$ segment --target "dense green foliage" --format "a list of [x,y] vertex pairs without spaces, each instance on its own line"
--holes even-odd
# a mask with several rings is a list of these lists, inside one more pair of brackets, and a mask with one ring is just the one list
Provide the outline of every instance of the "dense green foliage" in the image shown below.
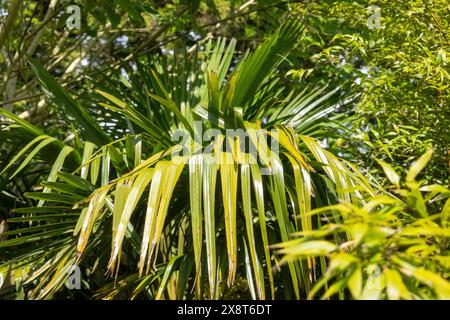
[[[10,299],[226,299],[449,299],[449,224],[450,218],[449,163],[450,27],[448,17],[450,5],[447,0],[385,1],[249,1],[227,0],[188,1],[82,0],[0,1],[0,285],[0,297]],[[73,17],[70,5],[77,5],[81,13],[80,28],[69,29],[67,23]],[[70,287],[80,278],[80,288]]]
[[[432,147],[436,148],[435,156],[425,173],[430,181],[435,180],[445,184],[449,184],[448,145],[450,141],[450,111],[448,105],[450,90],[448,83],[450,79],[450,23],[448,17],[450,6],[447,0],[387,1],[328,1],[306,2],[297,9],[302,13],[306,12],[310,33],[303,41],[312,52],[307,56],[308,68],[301,67],[311,72],[309,78],[352,79],[352,91],[360,93],[355,110],[359,118],[354,122],[352,132],[343,134],[337,143],[336,150],[350,152],[349,157],[362,159],[359,164],[373,174],[378,174],[375,158],[390,161],[397,170],[405,170],[419,156]],[[376,13],[375,9],[369,10],[370,6],[379,7],[379,28],[368,28],[370,16]]]
[[309,295],[312,299],[318,292],[323,291],[322,299],[338,295],[345,297],[349,294],[356,299],[450,299],[450,284],[438,274],[445,275],[449,269],[449,222],[450,190],[437,184],[423,185],[415,179],[431,158],[431,150],[419,159],[407,172],[404,184],[400,185],[400,177],[390,165],[380,162],[393,186],[393,195],[385,194],[374,197],[369,195],[367,203],[362,207],[347,203],[343,203],[321,208],[311,211],[310,215],[323,215],[327,222],[319,229],[312,231],[303,231],[299,233],[299,239],[279,245],[286,261],[302,258],[313,259],[324,254],[329,260],[328,267]]

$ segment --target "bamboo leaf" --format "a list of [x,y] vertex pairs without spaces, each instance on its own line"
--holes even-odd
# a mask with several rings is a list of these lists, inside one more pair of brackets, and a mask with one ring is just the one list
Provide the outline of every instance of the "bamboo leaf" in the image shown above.
[[386,176],[392,184],[398,188],[399,188],[400,178],[399,176],[391,166],[385,162],[381,160],[377,160],[377,161],[383,169],[384,173],[385,171]]
[[409,182],[414,182],[416,177],[424,168],[430,160],[432,156],[434,150],[430,149],[417,160],[410,168],[407,173],[406,177],[406,181]]
[[399,272],[395,270],[391,269],[384,269],[384,273],[388,298],[391,300],[398,300],[399,298],[408,299],[412,299],[411,295],[409,291],[403,282],[402,278]]

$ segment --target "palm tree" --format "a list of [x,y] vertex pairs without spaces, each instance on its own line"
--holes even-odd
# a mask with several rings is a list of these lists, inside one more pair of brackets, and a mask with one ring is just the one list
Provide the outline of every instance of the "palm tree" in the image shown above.
[[[2,133],[12,142],[18,137],[29,142],[5,166],[1,176],[14,180],[20,175],[33,175],[27,167],[48,168],[48,175],[41,184],[43,189],[28,192],[21,207],[14,209],[8,223],[15,226],[3,235],[9,239],[0,243],[2,260],[0,271],[20,274],[30,298],[49,298],[61,295],[89,295],[97,298],[214,299],[235,294],[229,290],[241,284],[254,300],[283,297],[299,299],[307,295],[325,261],[313,258],[280,265],[280,257],[270,249],[275,243],[290,241],[296,232],[312,230],[323,222],[307,214],[311,209],[338,202],[359,203],[362,199],[360,191],[376,194],[364,177],[349,163],[339,159],[321,147],[316,138],[324,134],[328,115],[336,109],[338,90],[325,87],[307,88],[302,91],[291,90],[279,80],[278,67],[296,45],[303,26],[298,20],[290,19],[252,53],[248,52],[237,62],[234,55],[235,41],[222,39],[207,44],[204,50],[167,57],[148,57],[145,61],[136,61],[120,84],[113,83],[107,88],[101,88],[90,98],[98,104],[86,108],[59,85],[39,63],[31,61],[35,73],[57,109],[72,119],[77,128],[70,140],[61,141],[5,110],[0,111],[11,125],[3,128]],[[78,266],[88,278],[80,294],[62,289],[65,282]],[[20,194],[20,188],[15,186],[9,191]]]

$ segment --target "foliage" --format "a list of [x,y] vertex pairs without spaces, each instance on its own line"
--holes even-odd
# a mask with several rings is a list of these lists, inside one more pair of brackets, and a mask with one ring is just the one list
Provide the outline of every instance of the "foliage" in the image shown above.
[[[391,162],[396,169],[405,170],[414,160],[432,146],[436,151],[431,164],[423,174],[429,179],[448,185],[448,146],[450,140],[448,102],[450,96],[449,75],[450,25],[448,19],[449,2],[445,0],[431,1],[427,0],[405,1],[307,1],[294,8],[305,15],[309,28],[302,42],[308,53],[303,55],[300,66],[310,74],[304,81],[322,79],[333,81],[348,79],[352,92],[360,94],[353,110],[346,114],[356,113],[349,125],[354,129],[342,131],[337,138],[341,138],[336,145],[329,140],[331,146],[372,174],[380,177],[372,158],[377,158]],[[375,12],[379,13],[379,28],[369,28]]]
[[416,177],[430,159],[431,149],[414,163],[407,173],[405,181],[400,184],[400,177],[391,166],[384,162],[380,163],[392,185],[394,194],[385,194],[368,198],[366,203],[362,206],[349,203],[344,203],[312,210],[310,216],[320,215],[322,221],[327,221],[321,228],[311,231],[300,231],[298,239],[279,245],[281,253],[285,254],[283,260],[288,261],[299,259],[316,259],[321,256],[327,256],[327,267],[308,297],[313,298],[320,293],[322,299],[338,296],[343,299],[350,296],[356,299],[450,299],[450,283],[448,279],[449,264],[450,210],[450,190],[438,184],[426,185],[416,181]]
[[[51,298],[88,299],[279,299],[330,298],[425,299],[448,298],[448,153],[449,45],[448,0],[387,1],[179,0],[170,1],[104,0],[0,0],[0,225],[0,273],[6,281],[0,292],[2,298],[32,299]],[[66,24],[71,4],[81,7],[81,28],[70,29]],[[81,290],[70,290],[70,273],[81,271]],[[409,169],[403,183],[397,173]]]

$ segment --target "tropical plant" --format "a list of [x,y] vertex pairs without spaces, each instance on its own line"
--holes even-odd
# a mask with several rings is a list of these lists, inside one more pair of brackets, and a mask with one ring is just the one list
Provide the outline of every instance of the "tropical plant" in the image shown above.
[[[372,174],[383,176],[372,159],[376,158],[391,162],[396,169],[406,170],[412,162],[429,148],[435,148],[435,155],[424,173],[429,180],[445,185],[449,183],[448,157],[450,136],[449,132],[450,120],[448,113],[450,66],[449,61],[450,43],[449,2],[445,0],[415,0],[411,1],[365,0],[339,1],[329,0],[325,1],[302,1],[294,7],[300,15],[304,14],[308,30],[302,40],[304,55],[296,55],[301,61],[295,65],[306,71],[303,81],[317,81],[321,79],[340,81],[347,79],[353,93],[359,93],[355,105],[347,111],[348,116],[355,112],[357,116],[347,129],[342,131],[335,150]],[[329,139],[330,149],[335,144]]]
[[424,185],[416,180],[417,175],[422,171],[432,156],[432,150],[429,150],[412,165],[406,174],[405,182],[400,183],[400,177],[391,166],[380,160],[380,164],[392,184],[393,194],[386,194],[370,197],[363,206],[352,203],[342,203],[313,210],[307,215],[317,217],[324,222],[321,228],[299,232],[297,239],[278,245],[285,261],[293,261],[326,257],[327,265],[308,297],[313,298],[320,294],[322,299],[337,297],[341,298],[368,299],[450,299],[450,283],[447,278],[450,267],[449,252],[450,224],[450,190],[438,184]]
[[[37,169],[48,172],[48,177],[32,192],[26,193],[8,221],[11,230],[2,235],[9,238],[1,243],[1,272],[12,274],[17,287],[11,290],[19,297],[37,298],[66,297],[182,299],[226,297],[228,289],[237,281],[246,283],[245,288],[253,299],[306,297],[325,260],[292,261],[279,267],[279,257],[268,249],[274,243],[291,240],[294,232],[311,231],[323,222],[307,214],[311,209],[337,203],[360,203],[362,192],[376,195],[372,187],[354,166],[324,150],[312,136],[322,136],[327,125],[326,118],[337,106],[328,99],[339,90],[308,87],[286,91],[277,70],[297,43],[303,27],[297,19],[290,19],[252,53],[247,52],[239,62],[234,60],[235,41],[211,41],[203,51],[137,60],[135,65],[120,82],[98,87],[97,94],[90,97],[98,103],[87,108],[67,93],[35,59],[30,62],[50,101],[58,109],[62,120],[73,121],[73,134],[62,141],[7,111],[0,110],[9,125],[2,127],[1,133],[7,142],[28,141],[3,167],[2,176],[9,178],[2,183],[9,185],[15,181],[11,191],[21,195],[21,182],[14,180]],[[83,271],[83,291],[62,290],[69,274],[79,266]],[[242,135],[229,135],[227,130],[244,133],[248,140],[243,142]],[[172,138],[178,135],[187,138],[180,144]],[[202,128],[210,130],[211,136],[203,135]]]

